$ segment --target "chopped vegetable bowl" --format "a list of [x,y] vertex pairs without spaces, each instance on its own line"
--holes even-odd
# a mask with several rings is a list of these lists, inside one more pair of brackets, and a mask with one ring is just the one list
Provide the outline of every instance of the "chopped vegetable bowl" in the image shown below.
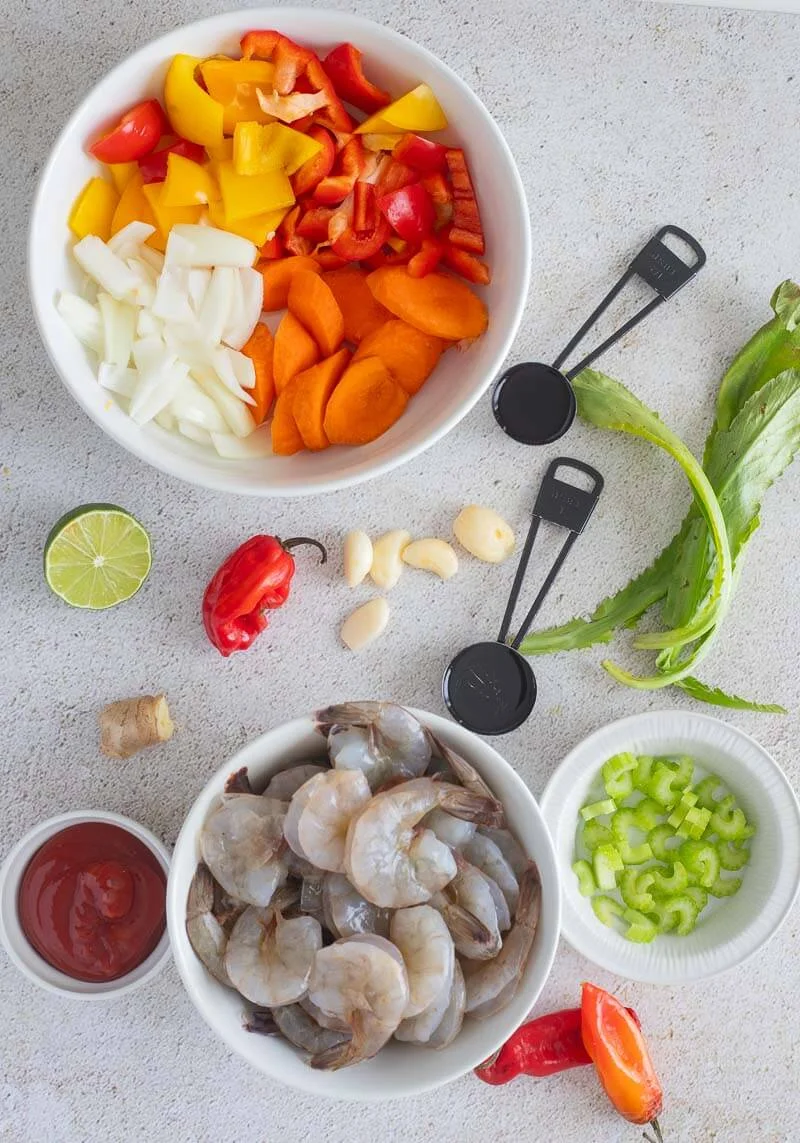
[[775,934],[792,906],[800,884],[800,806],[781,769],[756,741],[719,719],[682,711],[662,711],[633,716],[605,726],[578,745],[554,772],[542,798],[542,811],[553,838],[562,879],[564,936],[579,952],[600,966],[630,980],[675,985],[709,977],[744,962]]
[[258,9],[216,17],[176,30],[125,60],[92,91],[62,132],[44,172],[32,213],[28,273],[34,310],[50,358],[68,389],[101,427],[129,450],[159,468],[196,484],[254,495],[299,495],[344,487],[387,471],[440,439],[471,408],[498,372],[519,325],[529,279],[530,235],[524,192],[509,149],[487,111],[464,83],[426,50],[386,28],[347,14],[299,9]]

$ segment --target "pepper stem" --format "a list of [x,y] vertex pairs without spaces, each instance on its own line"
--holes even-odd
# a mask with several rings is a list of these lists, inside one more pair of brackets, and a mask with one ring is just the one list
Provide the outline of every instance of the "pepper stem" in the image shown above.
[[284,549],[288,551],[297,546],[308,545],[314,546],[320,551],[321,555],[320,563],[324,565],[327,561],[327,551],[323,544],[311,538],[305,537],[295,537],[284,541],[280,541]]
[[643,1138],[649,1142],[647,1143],[663,1143],[663,1137],[658,1119],[654,1118],[649,1125],[653,1129],[655,1136],[655,1142],[647,1132],[643,1132]]

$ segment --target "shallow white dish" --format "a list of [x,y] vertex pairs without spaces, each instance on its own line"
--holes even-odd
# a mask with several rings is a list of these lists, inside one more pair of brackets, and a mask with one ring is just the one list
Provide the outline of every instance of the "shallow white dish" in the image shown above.
[[285,1040],[248,1033],[241,1022],[246,1004],[239,995],[216,982],[198,960],[185,933],[186,896],[199,858],[198,834],[210,808],[231,773],[245,766],[257,790],[271,775],[292,762],[324,755],[324,739],[315,731],[311,717],[301,718],[259,736],[229,760],[211,779],[190,810],[175,846],[167,893],[167,915],[170,940],[177,967],[191,999],[204,1019],[233,1050],[270,1078],[317,1095],[350,1100],[375,1101],[420,1094],[460,1077],[494,1052],[523,1020],[537,1000],[553,963],[560,929],[560,898],[555,855],[542,815],[529,789],[495,750],[470,732],[441,717],[415,710],[414,714],[479,771],[506,808],[509,825],[529,855],[537,862],[542,884],[541,913],[533,949],[518,992],[506,1009],[484,1022],[468,1019],[456,1040],[446,1049],[435,1051],[393,1042],[369,1062],[336,1072],[313,1071]]
[[[474,405],[498,373],[514,339],[526,301],[530,269],[530,225],[523,187],[510,150],[488,111],[464,82],[426,49],[386,27],[343,12],[286,7],[230,12],[179,28],[135,52],[100,82],[73,114],[56,143],[41,178],[32,213],[29,246],[29,283],[35,319],[55,370],[84,410],[118,443],[157,468],[195,484],[223,491],[265,496],[290,496],[330,491],[371,479],[414,457],[446,434]],[[364,52],[366,71],[375,82],[398,95],[424,80],[433,87],[452,125],[441,137],[466,146],[478,198],[484,205],[483,220],[493,281],[483,292],[490,311],[490,329],[467,353],[452,351],[444,356],[433,376],[392,429],[370,445],[246,461],[224,460],[203,447],[151,424],[140,430],[97,382],[93,359],[76,340],[54,308],[59,291],[80,289],[80,273],[69,253],[72,243],[66,223],[74,198],[98,166],[83,148],[102,126],[142,98],[161,96],[168,61],[179,52],[202,57],[219,53],[238,54],[240,37],[247,29],[274,28],[325,53],[338,43],[349,40]]]
[[[747,961],[776,933],[790,911],[800,886],[800,809],[795,794],[779,766],[757,742],[733,726],[708,715],[676,710],[641,714],[609,724],[585,739],[565,758],[551,778],[542,797],[541,808],[555,844],[563,893],[563,935],[579,953],[608,971],[635,981],[659,984],[681,984],[708,978]],[[729,787],[758,831],[752,841],[750,863],[744,868],[742,889],[734,896],[718,903],[703,916],[694,932],[684,937],[662,935],[649,944],[633,944],[596,920],[589,900],[580,896],[572,869],[578,815],[604,761],[620,751],[653,754],[689,753],[695,760],[699,771],[716,773]]]
[[18,891],[23,874],[34,855],[49,839],[66,828],[86,822],[100,822],[118,826],[137,838],[151,850],[163,868],[165,875],[169,873],[170,859],[168,851],[155,835],[135,821],[113,812],[99,811],[70,811],[41,822],[20,839],[8,855],[0,868],[0,940],[13,963],[29,979],[46,990],[72,999],[85,1000],[109,999],[128,994],[152,979],[167,963],[169,952],[169,937],[166,928],[154,951],[135,969],[116,980],[105,982],[90,982],[76,980],[59,971],[42,958],[30,945],[20,925],[17,908]]

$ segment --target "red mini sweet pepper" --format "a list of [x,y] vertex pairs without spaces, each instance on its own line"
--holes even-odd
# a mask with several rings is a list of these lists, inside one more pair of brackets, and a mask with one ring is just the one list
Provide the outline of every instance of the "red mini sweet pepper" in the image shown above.
[[368,114],[373,114],[389,104],[391,100],[391,95],[368,80],[364,74],[362,60],[362,53],[350,43],[342,43],[328,54],[323,61],[323,66],[333,85],[336,92],[341,99]]
[[295,561],[290,549],[307,543],[318,548],[322,555],[321,562],[326,563],[327,554],[323,545],[313,539],[299,537],[284,541],[272,535],[257,535],[250,538],[227,558],[214,575],[205,592],[202,607],[203,622],[210,642],[225,658],[237,651],[246,650],[268,625],[265,611],[280,608],[287,600],[295,570]]

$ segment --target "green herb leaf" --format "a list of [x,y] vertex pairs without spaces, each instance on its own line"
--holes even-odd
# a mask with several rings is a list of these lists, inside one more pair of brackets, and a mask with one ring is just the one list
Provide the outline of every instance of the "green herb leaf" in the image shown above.
[[788,714],[785,707],[775,704],[764,704],[742,698],[738,696],[729,694],[718,688],[707,685],[693,677],[687,676],[676,684],[688,694],[697,700],[702,702],[734,709],[765,713]]

